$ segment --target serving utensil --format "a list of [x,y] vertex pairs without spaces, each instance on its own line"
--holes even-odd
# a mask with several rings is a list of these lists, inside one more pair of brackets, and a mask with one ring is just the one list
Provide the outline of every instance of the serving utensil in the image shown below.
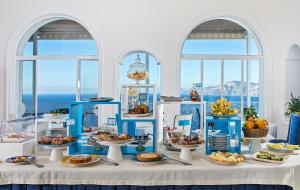
[[101,158],[101,162],[102,161],[115,166],[119,166],[119,163],[107,160],[103,158]]
[[190,163],[186,162],[176,159],[175,159],[168,157],[168,161],[169,160],[175,161],[182,164],[186,166],[189,165],[193,165]]
[[33,165],[39,168],[43,168],[44,166],[44,165],[36,163],[30,159],[26,160],[27,163],[28,161],[28,163]]

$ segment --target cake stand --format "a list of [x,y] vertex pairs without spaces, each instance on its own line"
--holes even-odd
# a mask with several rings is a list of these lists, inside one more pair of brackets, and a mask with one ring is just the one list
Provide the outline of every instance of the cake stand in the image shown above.
[[260,151],[262,148],[261,144],[261,140],[265,138],[263,137],[259,138],[245,137],[244,138],[244,139],[248,139],[249,141],[249,153],[253,154]]
[[68,144],[56,145],[41,145],[42,148],[46,150],[51,150],[51,154],[50,155],[49,160],[54,162],[56,161],[60,161],[63,157],[63,150],[64,150],[72,143],[66,143]]
[[173,143],[171,143],[174,147],[181,150],[180,153],[180,160],[184,161],[188,161],[189,162],[193,160],[192,151],[190,151],[200,146],[200,144],[194,145],[180,145]]
[[109,146],[108,152],[107,155],[107,159],[113,161],[117,161],[115,162],[121,161],[123,160],[123,156],[121,151],[121,147],[126,145],[133,139],[128,139],[130,140],[118,141],[105,141],[97,140],[99,144],[103,145],[104,146]]

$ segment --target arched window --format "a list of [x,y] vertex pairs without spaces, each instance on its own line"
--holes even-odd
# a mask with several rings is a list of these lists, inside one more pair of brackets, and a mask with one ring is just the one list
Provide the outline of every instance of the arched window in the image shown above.
[[210,108],[210,103],[215,102],[218,98],[224,97],[233,102],[233,106],[237,108],[242,112],[244,107],[254,106],[259,112],[260,104],[261,86],[263,57],[260,44],[253,32],[246,27],[232,21],[224,19],[214,19],[205,22],[199,25],[191,31],[184,43],[181,56],[181,95],[187,98],[191,89],[195,89],[200,93],[203,100],[207,102],[209,112]]
[[28,31],[29,39],[23,39],[24,42],[19,45],[19,49],[17,57],[18,74],[19,82],[18,81],[19,116],[36,115],[40,115],[60,110],[68,112],[68,106],[71,101],[79,100],[93,96],[97,96],[98,92],[98,65],[97,46],[95,41],[87,30],[81,25],[75,21],[64,19],[54,20],[48,22],[34,31]]
[[120,64],[119,75],[119,81],[120,85],[127,84],[134,84],[137,82],[127,77],[129,76],[128,75],[128,70],[130,69],[130,65],[135,62],[137,58],[139,58],[141,63],[143,63],[146,65],[149,76],[146,80],[140,81],[141,84],[152,84],[156,85],[156,88],[159,95],[160,91],[160,64],[155,57],[151,54],[145,51],[134,51],[129,53],[128,53],[124,56],[123,60]]

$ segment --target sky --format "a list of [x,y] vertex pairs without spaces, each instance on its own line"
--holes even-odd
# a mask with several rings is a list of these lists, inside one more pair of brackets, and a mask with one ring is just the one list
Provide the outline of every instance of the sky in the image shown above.
[[[38,94],[71,94],[75,93],[76,72],[76,61],[48,61],[39,61],[38,68]],[[246,45],[245,40],[186,40],[182,53],[185,54],[194,54],[198,53],[205,54],[246,54]],[[40,40],[38,44],[39,55],[97,55],[97,48],[94,40],[82,40],[78,41],[72,40]],[[81,84],[82,93],[92,94],[97,93],[98,81],[97,72],[98,70],[96,61],[85,61],[82,63]],[[191,88],[193,83],[199,83],[201,78],[200,73],[200,61],[181,60],[181,87],[186,89]],[[221,67],[220,60],[204,61],[204,87],[211,86],[220,85],[221,79]],[[224,73],[224,81],[240,80],[241,65],[239,61],[228,60],[224,62],[225,66]],[[23,69],[23,93],[28,94],[32,92],[32,61],[25,61]],[[125,57],[123,64],[120,67],[120,78],[122,84],[133,82],[127,78],[127,73],[130,64],[134,62],[137,54],[132,54]],[[150,56],[149,60],[150,68],[150,83],[158,84],[160,80],[158,73],[160,69],[154,57]],[[257,61],[253,61],[251,76],[252,82],[258,82],[259,76],[259,65]],[[32,43],[27,43],[24,53],[26,55],[32,55]],[[254,47],[251,52],[253,54],[257,53],[255,42],[253,41],[252,47]],[[145,54],[140,54],[143,63],[145,61]]]

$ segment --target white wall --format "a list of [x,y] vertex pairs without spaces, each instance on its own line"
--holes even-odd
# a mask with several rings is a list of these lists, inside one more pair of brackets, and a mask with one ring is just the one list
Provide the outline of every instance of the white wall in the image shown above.
[[300,26],[299,22],[300,14],[298,10],[300,6],[300,1],[296,0],[242,0],[209,0],[90,0],[40,0],[1,0],[0,7],[0,117],[4,118],[5,103],[9,97],[5,97],[6,83],[5,79],[7,58],[7,50],[10,38],[15,30],[26,21],[47,13],[60,13],[69,15],[81,20],[88,29],[92,30],[99,39],[102,48],[101,57],[102,64],[101,73],[103,96],[114,96],[114,69],[120,57],[128,51],[142,49],[150,52],[160,60],[162,67],[161,71],[162,85],[162,95],[174,95],[178,94],[179,70],[179,55],[182,43],[190,30],[206,18],[220,15],[233,17],[243,21],[255,30],[263,43],[264,52],[267,57],[265,70],[266,80],[264,85],[265,93],[264,101],[266,102],[265,113],[266,117],[279,125],[282,132],[286,130],[280,122],[283,118],[285,89],[285,61],[289,47],[293,44],[300,44]]

